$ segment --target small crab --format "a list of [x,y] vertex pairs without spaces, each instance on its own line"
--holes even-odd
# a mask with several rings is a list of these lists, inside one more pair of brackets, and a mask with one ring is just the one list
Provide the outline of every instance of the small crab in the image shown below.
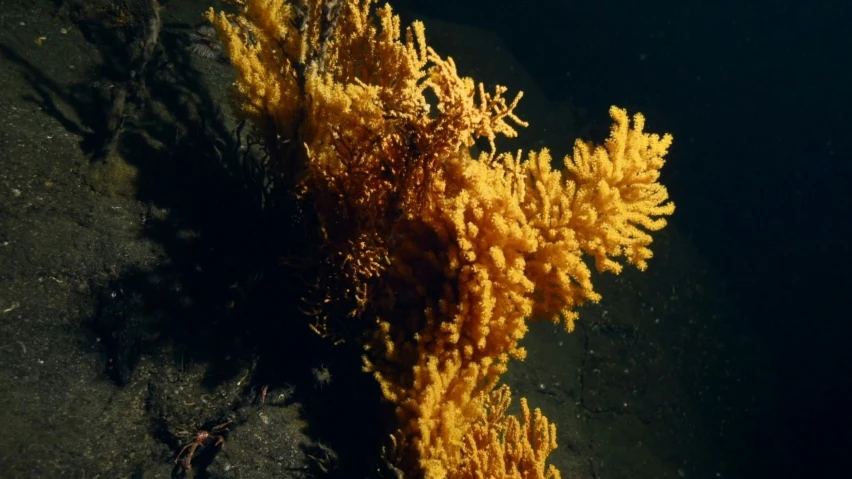
[[[231,424],[234,420],[229,420],[212,428],[208,431],[203,429],[196,432],[194,439],[191,443],[185,445],[178,454],[175,460],[175,465],[179,462],[181,457],[184,456],[183,466],[186,471],[191,470],[191,462],[197,448],[201,446],[205,446],[211,440],[215,440],[214,447],[222,445],[225,441],[224,435],[220,434],[228,431],[227,426]],[[189,449],[187,455],[183,454]]]
[[337,453],[324,443],[318,441],[317,442],[307,446],[308,456],[314,462],[317,468],[324,474],[328,474],[337,467],[339,462]]

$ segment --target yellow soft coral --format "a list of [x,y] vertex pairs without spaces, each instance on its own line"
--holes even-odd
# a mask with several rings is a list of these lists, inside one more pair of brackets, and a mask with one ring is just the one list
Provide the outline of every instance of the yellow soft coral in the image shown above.
[[[614,258],[622,254],[641,268],[650,252],[644,247],[651,237],[637,227],[656,228],[662,223],[658,216],[671,213],[673,205],[659,205],[668,199],[665,189],[655,181],[671,136],[659,137],[643,133],[640,119],[631,130],[622,109],[611,109],[615,125],[604,149],[577,142],[575,159],[566,158],[567,172],[553,171],[548,150],[531,153],[526,160],[507,154],[475,160],[463,154],[449,158],[439,166],[441,174],[429,201],[412,223],[417,225],[391,259],[393,283],[401,289],[419,287],[427,277],[431,288],[418,288],[420,303],[399,303],[380,321],[375,338],[376,351],[408,351],[407,355],[381,354],[382,363],[368,362],[368,370],[373,371],[388,397],[401,404],[398,414],[401,423],[412,425],[401,431],[419,438],[412,443],[423,468],[458,466],[462,460],[459,435],[465,433],[483,399],[505,371],[509,357],[524,358],[525,352],[518,344],[527,331],[526,318],[541,318],[564,322],[566,329],[573,330],[577,306],[588,300],[597,301],[601,298],[592,288],[591,272],[581,257],[585,249],[613,272],[621,271]],[[454,418],[459,433],[451,437],[428,425],[438,423],[447,404],[467,413]],[[398,321],[402,317],[421,310],[425,312],[422,320]],[[437,364],[454,364],[450,371],[427,366],[437,357]],[[427,383],[430,397],[440,393],[442,400],[423,402]],[[606,244],[609,249],[592,249],[588,245]],[[426,267],[408,268],[408,264],[430,265],[428,275]],[[470,391],[461,396],[451,393],[459,388]],[[475,405],[471,411],[461,401]]]
[[[592,255],[599,271],[621,272],[620,257],[644,270],[651,255],[649,232],[661,228],[674,207],[657,179],[672,137],[644,133],[644,117],[635,115],[632,128],[625,110],[611,108],[614,123],[610,137],[601,148],[578,140],[564,171],[553,170],[549,150],[515,155],[495,151],[496,135],[516,136],[515,126],[527,125],[513,113],[522,94],[508,102],[504,86],[489,93],[482,84],[458,75],[453,59],[442,57],[426,45],[424,25],[416,21],[404,31],[389,6],[374,8],[374,0],[232,0],[239,8],[238,14],[208,12],[237,71],[236,98],[241,112],[263,136],[275,188],[289,190],[313,212],[319,224],[314,236],[316,288],[314,328],[322,334],[332,333],[328,316],[343,313],[363,321],[369,336],[364,368],[375,376],[386,399],[397,405],[397,427],[391,459],[411,477],[460,477],[553,478],[559,475],[544,459],[556,447],[554,426],[522,403],[522,422],[504,414],[509,391],[495,388],[511,357],[526,357],[519,343],[527,331],[527,319],[549,319],[573,328],[578,305],[599,300],[582,254]],[[480,137],[489,141],[492,149],[473,159],[469,150]]]
[[561,475],[555,466],[546,464],[546,459],[557,446],[556,439],[556,427],[545,418],[539,409],[531,412],[525,398],[521,399],[521,419],[506,414],[511,400],[510,388],[504,385],[491,392],[481,410],[481,416],[475,421],[464,439],[461,455],[466,458],[452,476],[457,479],[561,479]]
[[645,270],[652,253],[648,247],[653,238],[643,230],[656,231],[667,225],[662,217],[674,213],[674,204],[669,202],[666,188],[657,182],[664,159],[673,139],[670,133],[662,136],[644,133],[645,120],[643,115],[635,114],[632,129],[626,111],[613,106],[609,111],[614,122],[610,137],[603,147],[594,147],[590,144],[578,141],[575,146],[573,159],[566,159],[566,169],[572,174],[578,190],[575,213],[577,220],[571,226],[576,230],[583,250],[595,257],[597,270],[619,273],[622,267],[612,258],[622,256],[641,270]]

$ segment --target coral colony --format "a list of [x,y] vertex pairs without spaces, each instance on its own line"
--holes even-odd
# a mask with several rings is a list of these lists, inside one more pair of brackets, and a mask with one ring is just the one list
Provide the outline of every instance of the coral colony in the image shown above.
[[[645,117],[612,106],[609,113],[613,121],[610,137],[600,146],[578,140],[562,171],[552,169],[549,150],[511,153],[495,151],[495,137],[514,137],[525,123],[513,113],[521,94],[508,101],[504,87],[490,91],[472,79],[459,76],[453,59],[441,56],[427,45],[423,23],[415,22],[404,30],[389,6],[377,7],[372,0],[233,0],[238,13],[206,12],[238,74],[234,89],[242,114],[264,138],[272,175],[315,215],[318,265],[310,328],[331,340],[347,333],[338,327],[342,322],[365,329],[370,339],[364,353],[364,369],[378,380],[385,399],[396,406],[396,424],[385,449],[386,459],[409,478],[560,478],[560,473],[546,458],[556,447],[556,427],[522,398],[519,418],[506,412],[512,396],[507,386],[498,384],[510,358],[524,358],[527,352],[518,345],[527,330],[527,321],[551,320],[572,331],[580,303],[599,300],[583,255],[593,258],[598,272],[620,273],[624,262],[644,270],[652,254],[650,232],[661,229],[675,209],[658,179],[672,136],[644,133]],[[473,158],[470,147],[481,137],[492,148]]]

